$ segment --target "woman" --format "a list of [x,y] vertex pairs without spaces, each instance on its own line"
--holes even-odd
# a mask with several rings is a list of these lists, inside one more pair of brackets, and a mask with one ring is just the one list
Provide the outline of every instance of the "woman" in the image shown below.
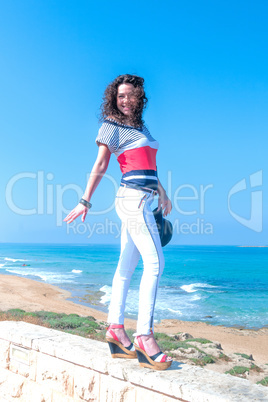
[[[89,202],[102,177],[106,171],[112,152],[116,156],[123,174],[115,203],[117,213],[122,221],[121,238],[121,253],[113,281],[111,301],[109,309],[108,321],[109,325],[106,336],[113,357],[138,358],[140,365],[158,370],[166,369],[171,365],[172,359],[162,353],[154,338],[153,331],[153,321],[155,301],[160,278],[164,267],[164,259],[159,235],[154,217],[150,207],[155,195],[158,194],[158,209],[162,208],[164,217],[171,212],[172,206],[170,201],[157,176],[156,155],[158,144],[150,134],[142,119],[142,114],[147,102],[143,86],[144,78],[127,74],[117,77],[107,88],[104,95],[102,107],[102,119],[103,123],[96,139],[99,149],[97,158],[92,170],[85,192],[80,202],[64,219],[68,224],[81,215],[83,223],[91,205]],[[143,260],[144,268],[140,285],[139,308],[136,336],[134,346],[131,342],[124,329],[124,313],[126,299],[131,277],[141,256]]]

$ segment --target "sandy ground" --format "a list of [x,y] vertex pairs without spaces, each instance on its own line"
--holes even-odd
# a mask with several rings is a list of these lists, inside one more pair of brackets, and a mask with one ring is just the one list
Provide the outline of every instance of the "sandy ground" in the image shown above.
[[[0,275],[0,310],[5,311],[12,308],[20,308],[26,311],[49,311],[69,314],[74,313],[86,316],[92,315],[97,319],[104,321],[107,319],[107,314],[97,310],[74,303],[66,299],[71,297],[70,293],[57,287],[32,280],[20,277],[8,275]],[[162,320],[160,324],[155,325],[155,331],[173,334],[180,332],[186,332],[195,337],[202,337],[214,341],[220,342],[225,353],[229,354],[234,352],[252,354],[256,362],[261,364],[268,363],[268,328],[263,328],[256,331],[254,330],[239,329],[220,326],[213,326],[205,323],[174,320]],[[125,324],[126,327],[135,329],[135,321],[126,319]]]

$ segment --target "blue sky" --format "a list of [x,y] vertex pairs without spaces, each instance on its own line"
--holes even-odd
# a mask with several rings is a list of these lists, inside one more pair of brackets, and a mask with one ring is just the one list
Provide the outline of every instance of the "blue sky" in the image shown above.
[[172,244],[267,245],[267,127],[268,64],[267,59],[267,18],[268,4],[264,1],[224,1],[137,1],[133,2],[83,1],[23,1],[16,0],[1,3],[0,22],[0,61],[1,65],[0,88],[1,171],[0,176],[1,198],[0,242],[107,243],[118,243],[119,220],[113,208],[113,200],[121,176],[117,160],[113,156],[108,171],[92,199],[93,207],[83,226],[79,218],[70,229],[62,222],[67,210],[74,208],[86,185],[86,177],[94,163],[97,152],[95,140],[99,128],[98,115],[103,93],[108,83],[120,74],[133,73],[144,77],[149,102],[144,117],[151,134],[160,142],[157,161],[160,180],[168,190],[174,206],[170,219],[175,228]]

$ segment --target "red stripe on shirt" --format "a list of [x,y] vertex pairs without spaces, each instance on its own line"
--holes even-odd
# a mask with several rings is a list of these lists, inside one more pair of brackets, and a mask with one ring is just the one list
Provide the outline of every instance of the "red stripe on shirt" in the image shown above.
[[127,150],[120,155],[117,159],[119,163],[121,170],[123,174],[133,170],[156,170],[156,157],[157,149],[152,148],[148,146]]

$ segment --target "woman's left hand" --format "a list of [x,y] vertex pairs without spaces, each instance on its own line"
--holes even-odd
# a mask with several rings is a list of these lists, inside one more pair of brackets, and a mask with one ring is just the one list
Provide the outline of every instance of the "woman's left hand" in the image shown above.
[[160,194],[162,193],[159,194],[158,203],[158,209],[159,211],[162,207],[163,214],[163,218],[164,217],[170,213],[172,209],[172,205],[171,201],[168,197],[165,192],[164,193]]

